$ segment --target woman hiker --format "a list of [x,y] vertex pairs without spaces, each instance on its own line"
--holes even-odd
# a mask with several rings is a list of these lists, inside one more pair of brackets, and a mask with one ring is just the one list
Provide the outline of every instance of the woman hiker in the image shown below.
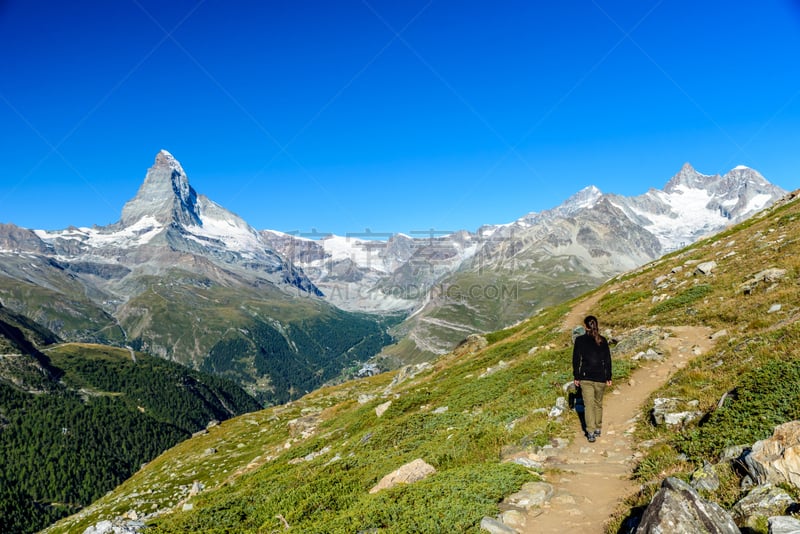
[[600,335],[597,318],[590,315],[583,320],[587,331],[575,339],[573,350],[573,370],[574,384],[582,390],[586,428],[586,435],[589,442],[594,442],[601,433],[603,408],[602,404],[605,388],[612,385],[612,374],[610,350],[606,338]]

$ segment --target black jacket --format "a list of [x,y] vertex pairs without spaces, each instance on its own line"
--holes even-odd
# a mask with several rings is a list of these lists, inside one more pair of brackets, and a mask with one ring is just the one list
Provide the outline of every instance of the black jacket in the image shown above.
[[612,379],[611,357],[609,346],[606,339],[603,337],[600,345],[597,345],[593,337],[587,333],[576,338],[573,350],[573,376],[575,380],[586,380],[598,382],[606,382]]

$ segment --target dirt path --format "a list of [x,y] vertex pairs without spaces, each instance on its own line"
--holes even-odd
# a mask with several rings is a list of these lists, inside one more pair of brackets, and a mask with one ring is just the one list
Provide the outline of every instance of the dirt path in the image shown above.
[[[635,463],[635,445],[632,435],[635,422],[640,413],[640,408],[652,392],[665,383],[674,371],[685,366],[691,358],[708,350],[712,344],[710,328],[684,326],[668,328],[672,335],[662,342],[666,358],[661,362],[650,362],[634,372],[628,381],[614,386],[605,396],[603,434],[595,443],[589,443],[582,433],[578,419],[573,412],[575,434],[570,444],[547,459],[544,479],[554,487],[554,496],[541,508],[532,510],[526,517],[525,528],[519,531],[523,534],[543,534],[579,531],[585,534],[602,534],[606,522],[614,512],[619,501],[638,489],[630,478]],[[565,319],[565,328],[580,324],[584,316],[600,297],[599,295],[571,311]]]

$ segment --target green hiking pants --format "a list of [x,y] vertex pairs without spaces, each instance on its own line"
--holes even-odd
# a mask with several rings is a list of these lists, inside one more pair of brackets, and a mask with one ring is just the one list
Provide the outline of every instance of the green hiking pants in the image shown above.
[[584,411],[586,427],[586,431],[590,433],[596,430],[600,430],[602,426],[603,407],[602,405],[604,393],[606,386],[606,382],[597,382],[586,380],[581,380],[580,383],[584,405]]

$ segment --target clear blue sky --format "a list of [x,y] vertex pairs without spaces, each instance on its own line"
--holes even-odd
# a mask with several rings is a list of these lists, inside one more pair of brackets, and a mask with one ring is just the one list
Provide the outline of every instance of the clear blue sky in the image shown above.
[[393,232],[474,230],[482,224],[509,222],[529,212],[551,208],[591,183],[605,192],[636,195],[662,185],[688,161],[704,174],[723,173],[741,163],[757,169],[770,181],[789,190],[800,187],[800,3],[796,0],[733,1],[662,0],[468,1],[442,0],[82,1],[0,0],[0,220],[31,228],[55,229],[116,222],[125,202],[134,196],[160,148],[168,149],[182,164],[194,188],[261,229],[308,232]]

